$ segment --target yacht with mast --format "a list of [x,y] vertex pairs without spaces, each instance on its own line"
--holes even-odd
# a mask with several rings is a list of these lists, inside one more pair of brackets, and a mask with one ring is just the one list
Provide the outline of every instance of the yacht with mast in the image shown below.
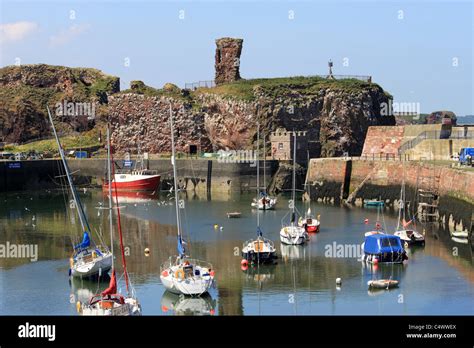
[[[94,241],[91,237],[91,229],[86,215],[78,194],[72,180],[71,173],[62,147],[57,133],[49,107],[47,107],[48,114],[56,142],[67,180],[73,199],[72,203],[77,211],[83,233],[81,242],[77,243],[73,243],[73,252],[70,261],[69,275],[73,277],[81,277],[85,278],[90,277],[100,276],[107,273],[112,268],[112,254],[106,245],[96,245]],[[98,234],[99,240],[100,235]]]
[[[263,191],[260,191],[260,187],[258,193],[258,194],[251,204],[251,206],[260,210],[269,210],[274,209],[277,202],[277,197],[272,197],[267,193],[266,176],[266,137],[264,133],[263,146],[264,159],[263,170]],[[257,142],[257,149],[259,145]],[[258,156],[257,159],[258,162]]]
[[[141,307],[129,278],[124,250],[122,228],[121,230],[120,208],[118,198],[117,189],[115,188],[114,196],[116,201],[117,223],[119,235],[121,256],[122,256],[122,265],[127,294],[125,296],[117,291],[117,286],[116,271],[114,265],[114,261],[112,256],[112,267],[111,277],[108,288],[100,293],[91,297],[88,303],[77,303],[77,309],[79,313],[85,316],[91,315],[100,316],[132,316],[141,315]],[[112,255],[114,254],[113,241],[114,230],[113,225],[112,185],[108,185],[108,194],[109,208],[109,221],[111,252]],[[110,131],[108,126],[107,131],[108,154],[107,161],[108,182],[112,182],[112,173],[114,169],[111,164],[112,158],[110,139]]]
[[173,169],[174,193],[177,227],[177,242],[178,256],[172,256],[160,266],[160,278],[162,283],[166,289],[173,293],[194,296],[199,296],[208,292],[214,282],[215,272],[212,265],[207,262],[189,258],[186,254],[185,245],[182,235],[182,227],[180,213],[179,191],[177,181],[177,173],[175,151],[173,116],[172,106],[170,102],[170,122],[171,136],[172,154],[171,161]]
[[309,239],[309,235],[304,227],[298,226],[297,221],[296,196],[296,132],[293,131],[294,140],[293,143],[293,162],[292,185],[292,198],[290,204],[290,211],[283,217],[282,222],[289,213],[290,215],[290,219],[289,224],[282,223],[282,227],[280,231],[280,239],[283,244],[294,245],[300,245],[305,243]]
[[425,239],[423,235],[418,232],[413,228],[409,228],[410,225],[414,225],[415,216],[407,221],[406,222],[407,211],[408,211],[406,202],[405,181],[405,169],[404,171],[404,175],[401,187],[400,195],[399,208],[399,213],[396,231],[395,230],[394,235],[399,236],[403,244],[410,245],[414,245],[425,246]]
[[[277,257],[276,250],[272,241],[263,237],[262,229],[260,228],[259,211],[257,211],[257,238],[255,239],[248,240],[243,244],[242,253],[243,261],[247,263],[254,263],[258,264],[265,263],[273,263]],[[260,190],[259,183],[260,185],[259,175],[260,169],[259,162],[259,125],[257,131],[257,147],[256,151],[257,165],[257,201],[260,194]]]

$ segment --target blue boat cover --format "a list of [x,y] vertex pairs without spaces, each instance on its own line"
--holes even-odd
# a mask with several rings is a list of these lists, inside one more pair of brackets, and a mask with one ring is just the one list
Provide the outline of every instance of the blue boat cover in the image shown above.
[[402,246],[400,238],[398,236],[381,234],[374,234],[365,237],[364,249],[364,253],[375,254],[394,252],[403,252],[404,250]]
[[184,242],[183,241],[180,235],[178,235],[178,244],[177,246],[178,252],[180,256],[184,256],[185,254]]
[[77,249],[81,249],[86,248],[90,246],[90,242],[91,242],[89,234],[87,231],[84,231],[83,238],[82,242],[80,243],[75,246],[74,247],[75,251]]

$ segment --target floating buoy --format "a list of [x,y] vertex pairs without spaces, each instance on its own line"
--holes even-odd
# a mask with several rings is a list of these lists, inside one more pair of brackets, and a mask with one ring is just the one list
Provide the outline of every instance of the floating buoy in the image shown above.
[[216,224],[214,226],[215,231],[216,230],[220,227]]
[[149,254],[150,253],[150,249],[149,248],[145,248],[144,250],[145,254]]
[[336,283],[337,285],[341,285],[342,283],[342,279],[340,278],[336,278]]
[[244,266],[248,266],[248,260],[244,259],[241,260],[241,265]]
[[219,228],[221,232],[222,230],[223,232],[223,226],[222,226]]

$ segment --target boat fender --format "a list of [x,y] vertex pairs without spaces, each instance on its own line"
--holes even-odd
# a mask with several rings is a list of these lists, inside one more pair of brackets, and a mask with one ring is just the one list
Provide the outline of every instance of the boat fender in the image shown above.
[[177,278],[184,279],[184,271],[182,269],[178,269],[177,271],[176,269],[175,276]]
[[74,261],[73,258],[70,258],[70,269],[72,269],[74,265]]
[[163,278],[164,277],[168,277],[169,274],[168,271],[164,270],[162,273]]
[[210,273],[211,277],[214,277],[215,274],[214,270],[210,270],[209,275]]
[[77,301],[76,306],[77,313],[81,313],[82,311],[82,307],[80,301]]
[[92,253],[92,257],[93,259],[97,258],[97,254],[94,250]]

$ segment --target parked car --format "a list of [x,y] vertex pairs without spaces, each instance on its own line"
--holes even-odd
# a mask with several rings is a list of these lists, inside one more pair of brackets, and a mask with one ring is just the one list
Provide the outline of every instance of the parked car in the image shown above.
[[459,161],[461,165],[465,165],[472,166],[474,162],[474,148],[461,148],[459,155]]

